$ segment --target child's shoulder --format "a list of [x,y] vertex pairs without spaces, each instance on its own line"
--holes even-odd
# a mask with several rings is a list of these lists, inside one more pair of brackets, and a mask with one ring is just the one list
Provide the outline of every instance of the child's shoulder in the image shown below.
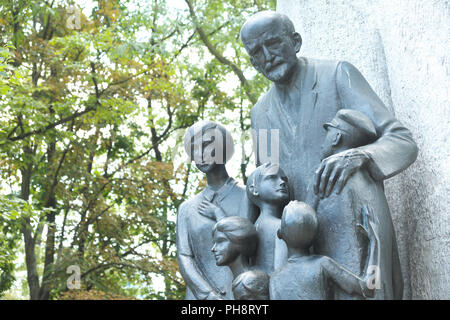
[[274,271],[270,276],[270,282],[273,283],[278,283],[283,280],[287,278],[286,275],[286,274],[290,274],[292,273],[292,269],[295,269],[295,266],[288,263],[285,263],[285,264]]
[[314,262],[317,266],[319,271],[320,270],[329,270],[332,265],[334,264],[334,260],[331,258],[327,256],[319,255],[314,255]]

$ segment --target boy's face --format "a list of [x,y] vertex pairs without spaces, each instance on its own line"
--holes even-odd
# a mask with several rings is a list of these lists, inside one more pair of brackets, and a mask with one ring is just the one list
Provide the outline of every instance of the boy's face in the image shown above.
[[214,244],[211,250],[213,253],[216,260],[216,265],[221,266],[227,265],[234,261],[238,257],[239,253],[238,249],[234,243],[232,243],[224,233],[220,231],[215,231],[213,238]]
[[287,203],[289,200],[289,194],[288,181],[287,177],[283,171],[277,166],[271,166],[262,176],[259,185],[258,191],[261,201],[266,202],[281,204]]
[[335,141],[336,143],[337,136],[340,132],[340,130],[330,126],[328,126],[326,130],[327,130],[327,134],[324,143],[322,144],[321,151],[321,160],[322,160],[334,154],[335,150],[336,150],[335,145]]

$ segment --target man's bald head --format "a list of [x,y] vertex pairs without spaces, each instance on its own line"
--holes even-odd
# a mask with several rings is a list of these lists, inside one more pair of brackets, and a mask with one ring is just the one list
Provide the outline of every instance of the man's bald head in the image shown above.
[[266,28],[275,25],[281,26],[283,31],[287,34],[291,35],[295,30],[294,25],[287,15],[268,10],[259,12],[249,18],[244,24],[241,29],[241,39],[245,46],[245,41],[254,35],[256,35]]

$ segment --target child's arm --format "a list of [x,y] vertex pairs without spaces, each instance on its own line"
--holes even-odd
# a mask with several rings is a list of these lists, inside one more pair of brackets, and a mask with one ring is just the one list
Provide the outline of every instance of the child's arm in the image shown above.
[[330,279],[346,292],[350,294],[356,293],[364,297],[373,297],[373,290],[368,289],[366,284],[364,280],[353,273],[338,263],[334,260],[328,257],[324,257],[322,261],[321,265],[326,275],[326,277]]
[[327,277],[331,279],[346,292],[350,294],[355,293],[365,297],[373,297],[377,285],[372,283],[373,277],[372,273],[373,267],[375,272],[375,281],[377,281],[379,277],[379,240],[377,230],[377,225],[373,222],[374,216],[370,209],[363,207],[363,224],[366,226],[360,225],[359,226],[369,239],[370,243],[370,248],[369,259],[365,269],[365,273],[362,279],[329,257],[324,257],[322,261],[321,265]]

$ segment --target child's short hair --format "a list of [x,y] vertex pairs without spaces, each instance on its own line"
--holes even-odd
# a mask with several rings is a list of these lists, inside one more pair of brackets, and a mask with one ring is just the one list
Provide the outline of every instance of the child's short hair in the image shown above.
[[312,243],[317,233],[318,225],[317,215],[314,209],[306,203],[295,200],[285,206],[281,219],[280,232],[283,236],[284,240],[288,246],[296,247],[299,240],[302,239],[306,243]]
[[216,231],[223,232],[231,242],[237,245],[239,251],[242,255],[246,257],[250,257],[254,255],[256,251],[258,240],[258,235],[255,226],[247,219],[237,216],[233,216],[224,218],[217,222],[213,228],[212,232],[213,236]]
[[[234,279],[232,286],[233,293],[236,300],[248,300],[249,295],[250,296],[255,299],[260,300],[269,300],[269,276],[264,271],[258,270],[252,270],[243,273]],[[245,290],[248,295],[240,295],[237,289],[240,285]]]

